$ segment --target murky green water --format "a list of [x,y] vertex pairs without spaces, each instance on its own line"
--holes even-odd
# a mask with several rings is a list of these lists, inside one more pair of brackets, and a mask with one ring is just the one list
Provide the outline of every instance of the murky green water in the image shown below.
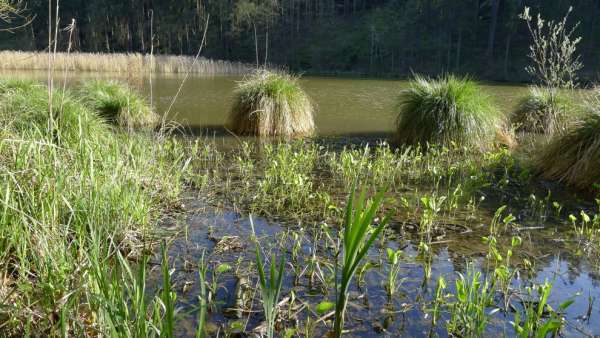
[[[316,122],[318,136],[372,136],[389,134],[393,132],[397,115],[395,106],[398,93],[408,85],[406,81],[312,77],[306,77],[301,80],[302,85],[317,106]],[[239,77],[190,77],[185,83],[176,101],[172,105],[173,99],[181,84],[183,77],[164,75],[153,78],[152,97],[159,114],[169,111],[169,118],[197,131],[203,131],[207,136],[227,134],[222,127],[226,124],[234,90]],[[503,111],[510,112],[521,95],[525,93],[527,87],[509,85],[483,84],[482,89],[487,95],[491,96]],[[89,79],[110,77],[114,79],[114,74],[101,74],[83,73],[81,74],[69,74],[68,80],[70,84]],[[123,77],[122,79],[142,88],[144,93],[150,98],[151,93],[148,79],[134,79]],[[19,72],[6,75],[27,78],[45,79],[47,75],[43,72]],[[56,73],[57,81],[62,82],[62,74]]]

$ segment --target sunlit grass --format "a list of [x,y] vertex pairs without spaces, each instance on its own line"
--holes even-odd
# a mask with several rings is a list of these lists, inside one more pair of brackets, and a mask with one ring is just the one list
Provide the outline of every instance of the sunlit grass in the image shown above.
[[314,107],[309,98],[300,86],[297,78],[286,74],[261,70],[246,78],[238,84],[235,94],[235,98],[230,117],[230,126],[234,132],[244,135],[269,136],[302,136],[311,135],[314,130]]
[[116,133],[96,115],[81,104],[68,92],[54,91],[52,115],[48,111],[48,95],[46,86],[35,84],[14,84],[4,85],[5,92],[0,99],[2,130],[0,142],[0,202],[0,276],[10,276],[2,285],[8,287],[9,300],[3,298],[0,313],[3,334],[18,336],[43,332],[51,336],[69,335],[80,336],[93,331],[100,335],[144,332],[144,322],[134,323],[147,315],[141,297],[141,276],[130,273],[119,255],[137,257],[154,231],[154,225],[162,210],[177,202],[185,165],[181,144],[171,140],[153,141],[147,136]]
[[512,121],[517,127],[518,132],[519,131],[548,134],[551,134],[565,127],[567,120],[572,119],[575,112],[575,102],[565,93],[555,89],[534,86],[529,88],[529,93],[520,101],[517,109],[513,114]]
[[114,81],[106,81],[98,80],[85,83],[78,91],[79,96],[84,104],[104,118],[113,123],[119,126],[127,129],[150,128],[155,126],[159,119],[158,115],[154,113],[149,103],[137,92],[126,84]]
[[580,120],[572,123],[567,129],[550,140],[533,159],[535,166],[544,178],[563,182],[578,189],[592,192],[597,191],[600,181],[600,100],[592,97],[585,105],[584,111],[586,115]]
[[500,115],[490,99],[476,83],[467,78],[459,78],[451,75],[447,75],[436,79],[430,79],[416,75],[410,83],[409,88],[403,91],[398,100],[399,115],[397,121],[397,132],[396,139],[399,143],[413,145],[420,144],[424,146],[430,144],[449,145],[453,143],[466,145],[476,148],[486,148],[494,141],[497,132],[502,126]]

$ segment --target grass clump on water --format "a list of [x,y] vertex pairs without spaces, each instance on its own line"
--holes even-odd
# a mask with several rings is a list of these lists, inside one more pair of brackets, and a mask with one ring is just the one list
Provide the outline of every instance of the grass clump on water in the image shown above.
[[568,96],[556,89],[545,87],[534,86],[530,88],[528,95],[520,101],[517,110],[513,113],[512,122],[517,125],[517,131],[538,133],[545,134],[552,134],[564,126],[566,117],[571,111],[574,104]]
[[594,98],[587,101],[584,109],[586,113],[584,117],[570,126],[563,132],[553,137],[549,142],[534,159],[534,165],[545,179],[558,180],[578,189],[586,191],[592,191],[597,188],[600,183],[600,99]]
[[[177,202],[185,161],[181,144],[169,139],[153,140],[147,135],[115,132],[99,117],[73,98],[69,91],[56,90],[52,92],[52,115],[49,111],[47,86],[31,82],[2,81],[0,87],[3,93],[0,99],[0,202],[0,336],[86,336],[90,334],[102,336],[121,335],[134,321],[116,314],[117,302],[124,308],[132,299],[124,297],[127,293],[126,259],[118,259],[121,254],[126,258],[137,257],[154,231],[153,225],[163,209]],[[146,318],[147,308],[140,308],[139,318]]]
[[287,74],[261,70],[248,77],[239,83],[235,92],[235,101],[231,110],[230,123],[232,130],[237,133],[243,135],[270,136],[308,136],[314,132],[314,107],[309,98],[298,83],[298,78]]
[[472,81],[467,78],[459,78],[452,75],[447,75],[437,79],[430,79],[417,75],[411,82],[409,88],[401,93],[398,105],[400,112],[397,122],[397,141],[402,144],[421,145],[433,144],[448,145],[454,143],[484,148],[493,143],[501,125],[501,120],[497,111],[489,97],[482,93],[481,89]]
[[155,126],[160,119],[153,111],[151,107],[142,96],[126,84],[115,81],[110,81],[96,80],[84,84],[79,92],[83,102],[96,112],[109,121],[116,124],[121,127],[128,129],[151,128]]

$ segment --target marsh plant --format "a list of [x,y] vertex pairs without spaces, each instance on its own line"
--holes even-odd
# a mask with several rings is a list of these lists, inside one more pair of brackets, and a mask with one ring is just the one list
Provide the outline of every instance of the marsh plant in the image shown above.
[[386,249],[387,262],[389,266],[389,269],[387,281],[385,285],[386,290],[388,294],[388,298],[391,299],[399,287],[398,282],[398,276],[401,269],[400,260],[402,256],[402,250],[400,249],[394,250],[390,248]]
[[267,325],[267,338],[274,338],[275,324],[277,316],[279,299],[283,282],[285,262],[285,257],[282,253],[280,257],[279,263],[277,266],[275,254],[273,254],[270,260],[268,278],[265,272],[261,250],[255,235],[254,226],[251,217],[251,222],[253,237],[256,245],[255,252],[255,258],[259,279],[259,283],[261,291],[263,306],[265,316]]
[[457,336],[466,336],[471,337],[482,336],[490,320],[491,315],[495,312],[487,310],[493,304],[494,294],[494,287],[487,278],[482,277],[482,273],[476,270],[472,264],[468,264],[466,276],[461,273],[455,283],[455,301],[450,306],[451,318],[447,325],[448,332]]
[[[0,307],[3,335],[34,335],[40,332],[61,336],[61,332],[76,336],[86,335],[92,329],[99,334],[125,336],[150,331],[141,318],[146,318],[146,306],[155,306],[143,299],[143,271],[133,274],[126,264],[128,260],[138,258],[143,262],[143,239],[150,237],[161,210],[177,203],[186,161],[182,151],[183,144],[168,140],[150,140],[147,136],[114,133],[104,121],[82,104],[67,90],[54,92],[51,113],[48,107],[48,87],[35,83],[3,82],[0,86],[0,119],[2,123],[0,150],[3,173],[0,177],[0,193],[3,204],[0,220],[0,275],[9,276],[10,307]],[[51,116],[56,117],[53,124],[48,123]]]
[[498,112],[491,100],[476,83],[467,78],[461,78],[451,75],[446,75],[436,79],[431,79],[416,75],[410,83],[409,88],[401,93],[398,102],[399,115],[397,121],[397,141],[402,144],[426,146],[430,144],[436,144],[448,146],[454,143],[467,145],[479,148],[486,148],[493,143],[497,132],[499,132],[502,122]]
[[78,92],[84,103],[94,111],[107,120],[119,126],[127,129],[150,128],[154,127],[158,123],[159,118],[150,105],[141,95],[124,83],[114,81],[96,80],[85,83]]
[[230,127],[236,133],[244,135],[267,136],[310,136],[314,130],[314,106],[310,99],[300,86],[297,78],[291,75],[280,72],[273,72],[265,70],[259,70],[238,83],[235,93],[235,97],[230,116]]
[[566,130],[549,141],[533,159],[534,165],[543,178],[561,181],[580,190],[593,192],[600,179],[600,99],[594,97],[585,104],[585,115],[582,119],[575,122]]
[[521,338],[557,336],[564,324],[562,313],[575,301],[570,299],[560,304],[556,310],[552,309],[548,304],[548,300],[552,289],[552,284],[546,281],[540,285],[536,285],[527,288],[527,295],[529,298],[523,301],[524,314],[518,311],[516,312],[514,321],[512,322],[516,335]]
[[361,262],[366,255],[368,251],[385,227],[388,221],[388,217],[383,218],[378,226],[373,227],[372,225],[382,204],[384,196],[384,190],[382,190],[375,195],[372,201],[367,201],[366,190],[364,187],[356,201],[355,191],[352,191],[346,206],[344,227],[342,231],[343,235],[341,239],[342,243],[342,253],[341,275],[336,280],[336,295],[335,318],[333,333],[336,338],[341,337],[343,331],[345,314],[348,301],[350,284]]
[[520,101],[517,109],[513,114],[512,121],[517,127],[517,131],[538,133],[545,134],[552,134],[564,128],[568,120],[573,118],[574,109],[575,104],[571,98],[569,92],[565,92],[557,89],[548,87],[533,86],[529,88],[528,95]]

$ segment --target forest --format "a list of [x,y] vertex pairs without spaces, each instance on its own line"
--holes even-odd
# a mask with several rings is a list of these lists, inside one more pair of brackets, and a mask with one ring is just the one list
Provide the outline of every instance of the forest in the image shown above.
[[[526,55],[531,41],[526,26],[518,17],[525,6],[549,19],[561,19],[571,5],[574,9],[569,20],[574,25],[579,23],[574,34],[582,37],[580,52],[585,66],[581,77],[593,81],[600,66],[599,57],[600,45],[595,37],[600,31],[596,18],[600,15],[600,1],[593,0],[305,0],[100,0],[60,0],[61,28],[76,20],[74,50],[89,52],[131,52],[169,54],[194,55],[198,50],[206,20],[210,17],[205,55],[210,58],[236,61],[268,63],[311,74],[336,74],[405,77],[413,73],[437,74],[444,73],[476,74],[480,78],[515,82],[530,80],[522,70],[528,61]],[[0,35],[0,48],[44,51],[48,44],[48,1],[30,0],[21,15],[34,20],[28,28]],[[61,39],[62,49],[66,49],[66,39]]]

